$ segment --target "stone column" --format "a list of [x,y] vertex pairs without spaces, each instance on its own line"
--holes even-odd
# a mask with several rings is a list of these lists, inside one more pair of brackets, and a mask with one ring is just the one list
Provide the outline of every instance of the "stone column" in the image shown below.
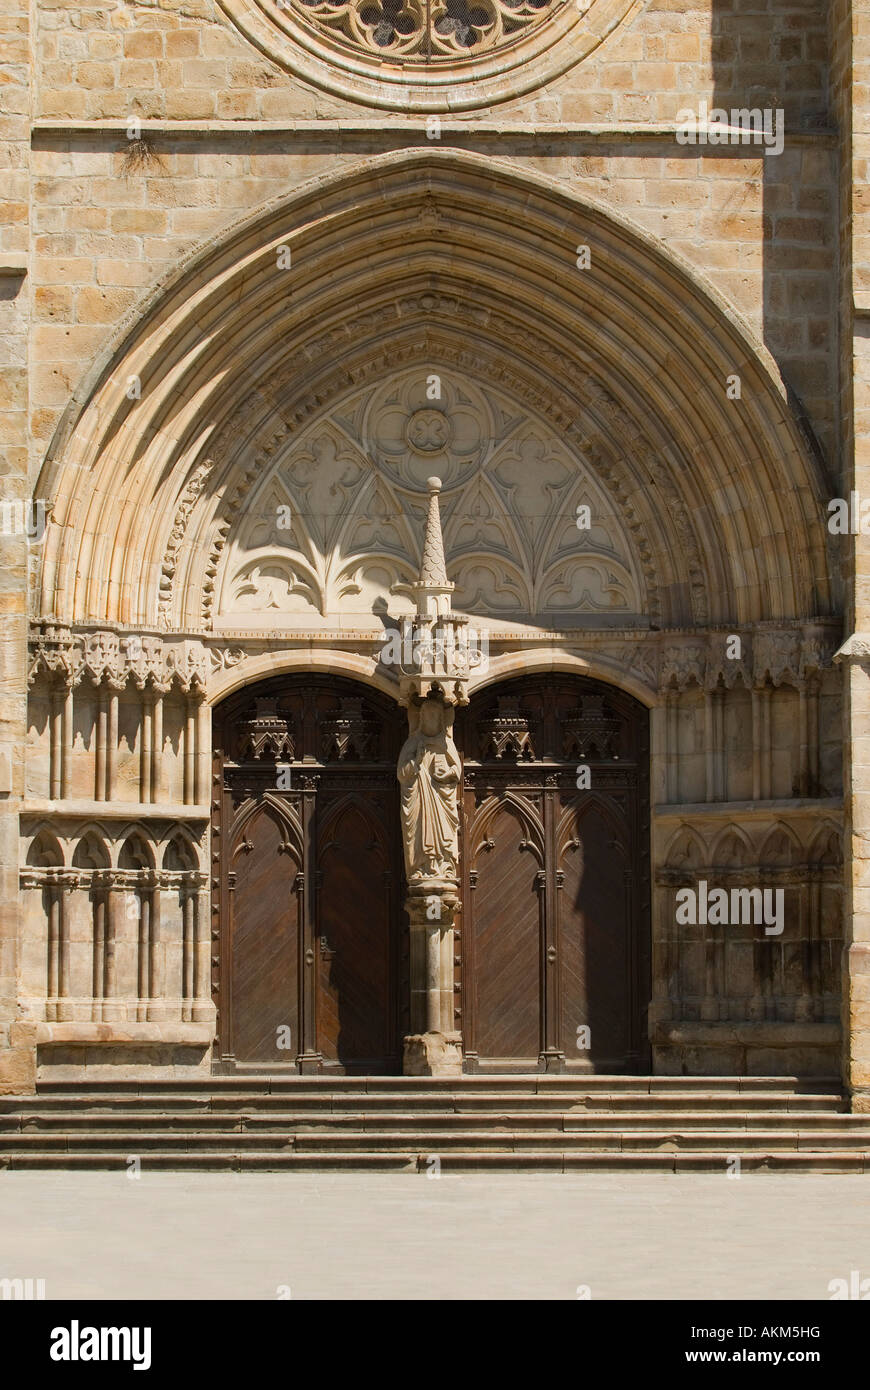
[[870,737],[866,732],[870,715],[870,632],[851,636],[837,654],[843,668],[844,692],[845,921],[846,933],[843,965],[844,987],[842,1015],[844,1042],[844,1080],[850,1092],[853,1112],[870,1113]]
[[65,692],[62,685],[55,685],[50,688],[51,711],[50,716],[50,756],[49,760],[50,774],[49,796],[51,800],[59,800],[62,795],[63,777],[62,773],[63,759],[63,723]]
[[[129,888],[125,882],[110,881],[106,895],[106,912],[105,949],[103,975],[102,1021],[116,1021],[125,1019],[127,1015],[127,1003],[121,1000],[119,989],[119,947],[127,945],[127,931],[126,904]],[[123,951],[120,963],[126,964]],[[138,940],[138,921],[136,928]]]
[[110,680],[108,690],[108,718],[105,781],[105,799],[110,802],[114,799],[116,787],[119,739],[119,692],[124,689],[125,681]]
[[142,690],[141,703],[140,770],[140,802],[146,804],[152,802],[152,760],[153,692],[146,688]]
[[194,969],[192,1021],[215,1023],[215,1009],[210,994],[210,947],[209,930],[210,904],[207,876],[198,873],[194,879],[197,895],[194,906]]
[[208,802],[210,798],[211,772],[211,709],[203,693],[200,697],[196,713],[196,751],[194,784],[194,800],[198,806]]
[[166,692],[162,686],[155,685],[153,695],[152,720],[150,794],[149,800],[153,803],[159,803],[161,799],[161,786],[162,770],[164,696]]
[[108,741],[108,692],[106,686],[101,683],[96,688],[96,720],[94,770],[94,799],[103,802],[106,798],[106,765]]
[[399,756],[398,776],[402,786],[402,828],[408,890],[406,906],[410,922],[410,1034],[404,1039],[404,1073],[410,1075],[460,1075],[462,1070],[461,1035],[453,1030],[453,926],[458,906],[458,797],[462,767],[450,732],[453,712],[434,691],[424,701],[417,700],[409,709],[410,734]]
[[196,736],[196,726],[198,701],[191,695],[187,695],[185,703],[185,718],[183,740],[184,771],[183,776],[183,800],[185,804],[193,804],[195,800]]
[[459,792],[462,782],[462,766],[452,735],[455,705],[467,703],[468,651],[464,620],[449,611],[453,586],[446,576],[438,500],[440,479],[428,479],[429,500],[419,581],[412,586],[416,601],[416,618],[406,623],[400,672],[400,702],[408,709],[409,735],[399,755],[397,773],[402,789],[402,834],[408,893],[406,905],[410,921],[410,1034],[404,1038],[403,1070],[407,1075],[452,1076],[462,1074],[462,1035],[453,1029],[453,951],[455,914],[459,908]]
[[69,675],[65,683],[62,724],[61,799],[68,799],[70,795],[71,784],[72,758],[74,742],[74,679]]

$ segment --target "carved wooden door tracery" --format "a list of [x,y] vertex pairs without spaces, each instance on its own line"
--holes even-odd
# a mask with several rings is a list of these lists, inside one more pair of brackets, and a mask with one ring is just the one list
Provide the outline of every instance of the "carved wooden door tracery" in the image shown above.
[[[458,1016],[467,1070],[590,1069],[601,1071],[640,1071],[649,1067],[645,1015],[650,996],[649,903],[648,719],[644,710],[629,696],[590,680],[564,676],[526,677],[481,691],[457,719],[457,742],[464,756],[462,920],[457,953]],[[589,786],[577,786],[580,766],[589,768]]]
[[396,763],[406,717],[392,701],[340,678],[310,675],[272,679],[228,699],[216,713],[213,824],[215,952],[214,990],[219,1012],[220,1051],[224,1068],[292,1066],[304,1072],[392,1073],[401,1069],[401,1040],[407,1019],[406,954]]
[[[462,912],[456,938],[455,1016],[469,1071],[582,1068],[637,1071],[648,1069],[645,1010],[649,999],[648,726],[646,712],[629,696],[590,680],[563,676],[520,678],[480,692],[456,718],[456,742],[464,758],[461,827]],[[406,730],[406,713],[383,696],[339,677],[278,677],[232,696],[216,711],[213,837],[214,982],[223,1066],[388,1073],[400,1071],[402,1038],[408,1030],[408,961],[396,763]],[[590,768],[591,786],[578,790],[577,768]]]

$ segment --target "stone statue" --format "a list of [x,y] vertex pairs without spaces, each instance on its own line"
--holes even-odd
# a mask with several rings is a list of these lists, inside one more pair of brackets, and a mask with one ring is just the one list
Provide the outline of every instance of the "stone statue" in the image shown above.
[[451,734],[453,711],[436,698],[427,698],[409,709],[410,734],[399,755],[397,776],[402,788],[401,800],[402,826],[406,872],[409,885],[426,880],[456,880],[458,873],[458,790],[461,774],[461,762]]

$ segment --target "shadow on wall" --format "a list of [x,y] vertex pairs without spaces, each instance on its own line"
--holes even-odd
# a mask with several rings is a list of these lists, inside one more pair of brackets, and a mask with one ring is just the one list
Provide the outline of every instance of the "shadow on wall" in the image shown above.
[[[836,447],[837,203],[837,150],[830,134],[835,122],[828,95],[829,33],[828,0],[714,0],[712,17],[713,107],[729,111],[761,110],[774,132],[769,149],[729,143],[728,154],[748,170],[744,181],[738,177],[726,208],[723,231],[735,255],[725,277],[736,303],[746,303],[746,277],[757,269],[756,256],[763,257],[763,340],[778,363],[798,415],[816,436],[831,472]],[[758,212],[764,216],[761,247],[754,238]],[[761,160],[762,188],[757,187],[757,162]],[[685,146],[701,157],[709,151]],[[756,167],[745,163],[749,153]]]

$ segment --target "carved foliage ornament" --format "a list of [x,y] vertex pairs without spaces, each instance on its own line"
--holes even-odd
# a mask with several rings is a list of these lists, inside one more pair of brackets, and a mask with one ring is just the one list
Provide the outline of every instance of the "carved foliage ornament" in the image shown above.
[[365,718],[363,701],[356,698],[342,698],[340,702],[340,712],[336,714],[322,715],[318,717],[321,756],[325,762],[347,760],[363,761],[377,756],[379,727],[379,722]]
[[498,700],[498,712],[493,718],[481,722],[479,730],[480,757],[482,761],[510,759],[533,760],[535,755],[532,743],[528,717],[521,711],[519,697],[499,696]]
[[[707,690],[715,690],[720,683],[730,690],[740,681],[747,688],[789,684],[797,688],[831,665],[835,644],[834,631],[796,625],[788,628],[737,632],[730,636],[720,632],[708,633],[703,647],[698,642],[664,646],[661,652],[659,686],[662,691],[673,690],[682,691],[694,684]],[[731,654],[728,647],[739,636],[740,646]]]
[[174,687],[183,693],[202,697],[207,684],[210,660],[213,664],[219,656],[215,651],[209,652],[200,642],[187,640],[165,644],[160,637],[118,633],[109,630],[81,633],[49,623],[39,623],[30,630],[28,684],[31,688],[39,677],[70,687],[77,687],[86,676],[95,687],[104,684],[115,690],[123,690],[129,681],[139,690],[148,688],[165,694]]

